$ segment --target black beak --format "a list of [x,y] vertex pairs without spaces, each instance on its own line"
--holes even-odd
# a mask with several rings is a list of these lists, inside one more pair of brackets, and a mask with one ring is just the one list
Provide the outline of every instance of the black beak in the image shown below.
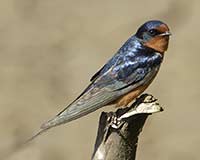
[[171,32],[167,31],[158,35],[161,36],[171,36],[172,35]]

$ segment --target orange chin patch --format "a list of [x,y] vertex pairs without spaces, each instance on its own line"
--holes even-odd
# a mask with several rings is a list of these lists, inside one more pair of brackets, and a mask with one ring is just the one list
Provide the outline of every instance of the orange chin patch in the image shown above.
[[167,50],[168,46],[169,36],[157,36],[153,38],[148,41],[149,42],[144,43],[144,45],[157,51],[161,53],[163,53]]

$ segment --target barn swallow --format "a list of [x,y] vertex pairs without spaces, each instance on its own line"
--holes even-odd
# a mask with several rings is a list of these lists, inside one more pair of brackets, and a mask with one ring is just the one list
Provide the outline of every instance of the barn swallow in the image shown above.
[[49,129],[58,125],[66,123],[79,118],[93,112],[98,109],[107,105],[113,104],[119,107],[125,107],[143,92],[150,84],[157,74],[159,70],[161,64],[163,60],[164,54],[168,47],[169,37],[171,34],[168,25],[158,20],[153,20],[145,23],[138,29],[136,33],[128,39],[111,59],[90,79],[90,83],[88,87],[70,104],[61,112],[52,119],[43,124],[40,131],[36,136],[41,133]]

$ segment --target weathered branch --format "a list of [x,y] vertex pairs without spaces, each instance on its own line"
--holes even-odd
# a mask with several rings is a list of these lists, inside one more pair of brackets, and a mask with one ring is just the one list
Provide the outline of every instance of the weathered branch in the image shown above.
[[98,131],[94,151],[92,156],[92,160],[135,160],[136,152],[137,147],[138,137],[144,125],[145,121],[149,115],[153,113],[162,111],[163,110],[157,102],[157,100],[152,95],[144,94],[138,98],[129,108],[119,109],[116,112],[102,113],[100,118]]

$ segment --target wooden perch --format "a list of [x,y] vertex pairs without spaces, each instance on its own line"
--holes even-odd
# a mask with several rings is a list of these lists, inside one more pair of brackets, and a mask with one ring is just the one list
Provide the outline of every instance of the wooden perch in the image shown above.
[[111,112],[107,113],[103,112],[100,117],[99,125],[94,151],[92,156],[92,160],[135,160],[136,152],[137,147],[138,137],[147,118],[150,114],[162,111],[164,110],[160,106],[155,98],[152,95],[144,94],[138,98],[129,108],[119,109],[115,112]]

